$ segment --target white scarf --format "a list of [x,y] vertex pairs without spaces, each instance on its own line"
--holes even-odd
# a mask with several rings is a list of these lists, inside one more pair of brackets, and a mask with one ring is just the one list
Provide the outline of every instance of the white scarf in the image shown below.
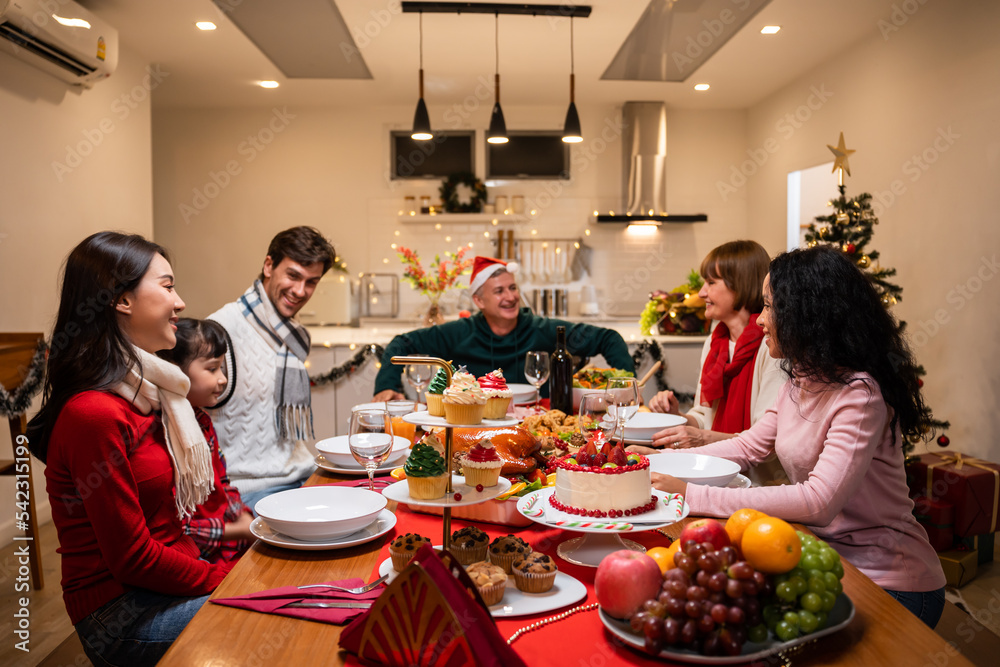
[[210,451],[193,409],[187,399],[191,381],[179,367],[141,349],[133,347],[140,360],[140,369],[133,367],[124,381],[112,388],[116,393],[129,401],[144,414],[160,409],[167,449],[174,468],[175,498],[179,518],[183,519],[192,515],[196,507],[205,501],[214,487],[214,477]]

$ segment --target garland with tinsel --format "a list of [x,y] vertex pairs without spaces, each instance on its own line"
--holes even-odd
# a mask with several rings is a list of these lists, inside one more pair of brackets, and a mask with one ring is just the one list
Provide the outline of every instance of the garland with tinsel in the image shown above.
[[[639,368],[644,357],[648,355],[654,364],[658,361],[663,361],[663,354],[662,349],[658,342],[651,340],[644,340],[637,345],[632,357],[635,368]],[[658,391],[663,391],[671,389],[666,381],[667,365],[664,361],[659,369],[654,375]],[[686,402],[693,401],[694,397],[694,393],[678,392],[674,391],[675,395],[680,402]]]
[[365,346],[360,350],[350,359],[343,364],[334,368],[327,373],[320,375],[310,377],[311,386],[321,386],[338,382],[354,373],[365,361],[369,357],[373,357],[377,360],[383,356],[384,350],[382,347],[376,344],[371,344]]
[[43,378],[48,347],[42,338],[38,343],[26,376],[22,383],[10,394],[0,385],[0,416],[8,418],[17,417],[26,412],[33,398],[41,388]]

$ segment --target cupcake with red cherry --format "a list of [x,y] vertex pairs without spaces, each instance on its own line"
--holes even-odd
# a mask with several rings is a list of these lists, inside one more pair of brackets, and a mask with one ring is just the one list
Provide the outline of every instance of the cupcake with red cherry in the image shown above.
[[497,485],[503,463],[490,440],[485,437],[459,456],[459,463],[464,473],[466,484],[473,487],[492,487]]
[[487,400],[483,418],[488,419],[504,419],[511,401],[513,393],[509,388],[503,376],[502,370],[497,369],[481,377],[477,380]]

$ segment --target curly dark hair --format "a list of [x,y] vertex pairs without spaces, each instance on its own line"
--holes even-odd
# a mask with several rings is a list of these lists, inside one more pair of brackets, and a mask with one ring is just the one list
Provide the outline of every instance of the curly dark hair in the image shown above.
[[931,417],[919,390],[917,367],[900,325],[884,306],[870,279],[844,254],[832,247],[819,246],[814,248],[794,250],[777,256],[770,264],[770,298],[772,333],[784,358],[782,368],[793,377],[808,377],[827,383],[844,385],[857,372],[867,373],[876,381],[885,403],[892,409],[891,426],[894,441],[897,424],[905,438],[920,436],[923,423]]

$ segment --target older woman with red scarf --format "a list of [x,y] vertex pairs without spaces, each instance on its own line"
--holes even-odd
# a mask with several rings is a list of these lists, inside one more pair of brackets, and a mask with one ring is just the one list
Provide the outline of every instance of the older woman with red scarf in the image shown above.
[[[754,241],[741,240],[726,243],[711,250],[701,264],[700,273],[705,282],[698,295],[706,301],[706,317],[717,322],[701,353],[702,370],[695,394],[694,407],[686,413],[687,424],[659,431],[653,438],[653,449],[696,447],[728,438],[749,428],[773,405],[786,378],[763,344],[764,334],[756,320],[763,306],[762,284],[768,270],[770,260],[764,248]],[[769,461],[750,471],[750,476],[756,484],[783,482],[785,477],[777,461]],[[672,391],[665,391],[657,394],[649,403],[651,410],[679,414],[679,403]],[[651,453],[651,449],[632,445],[631,450]]]

